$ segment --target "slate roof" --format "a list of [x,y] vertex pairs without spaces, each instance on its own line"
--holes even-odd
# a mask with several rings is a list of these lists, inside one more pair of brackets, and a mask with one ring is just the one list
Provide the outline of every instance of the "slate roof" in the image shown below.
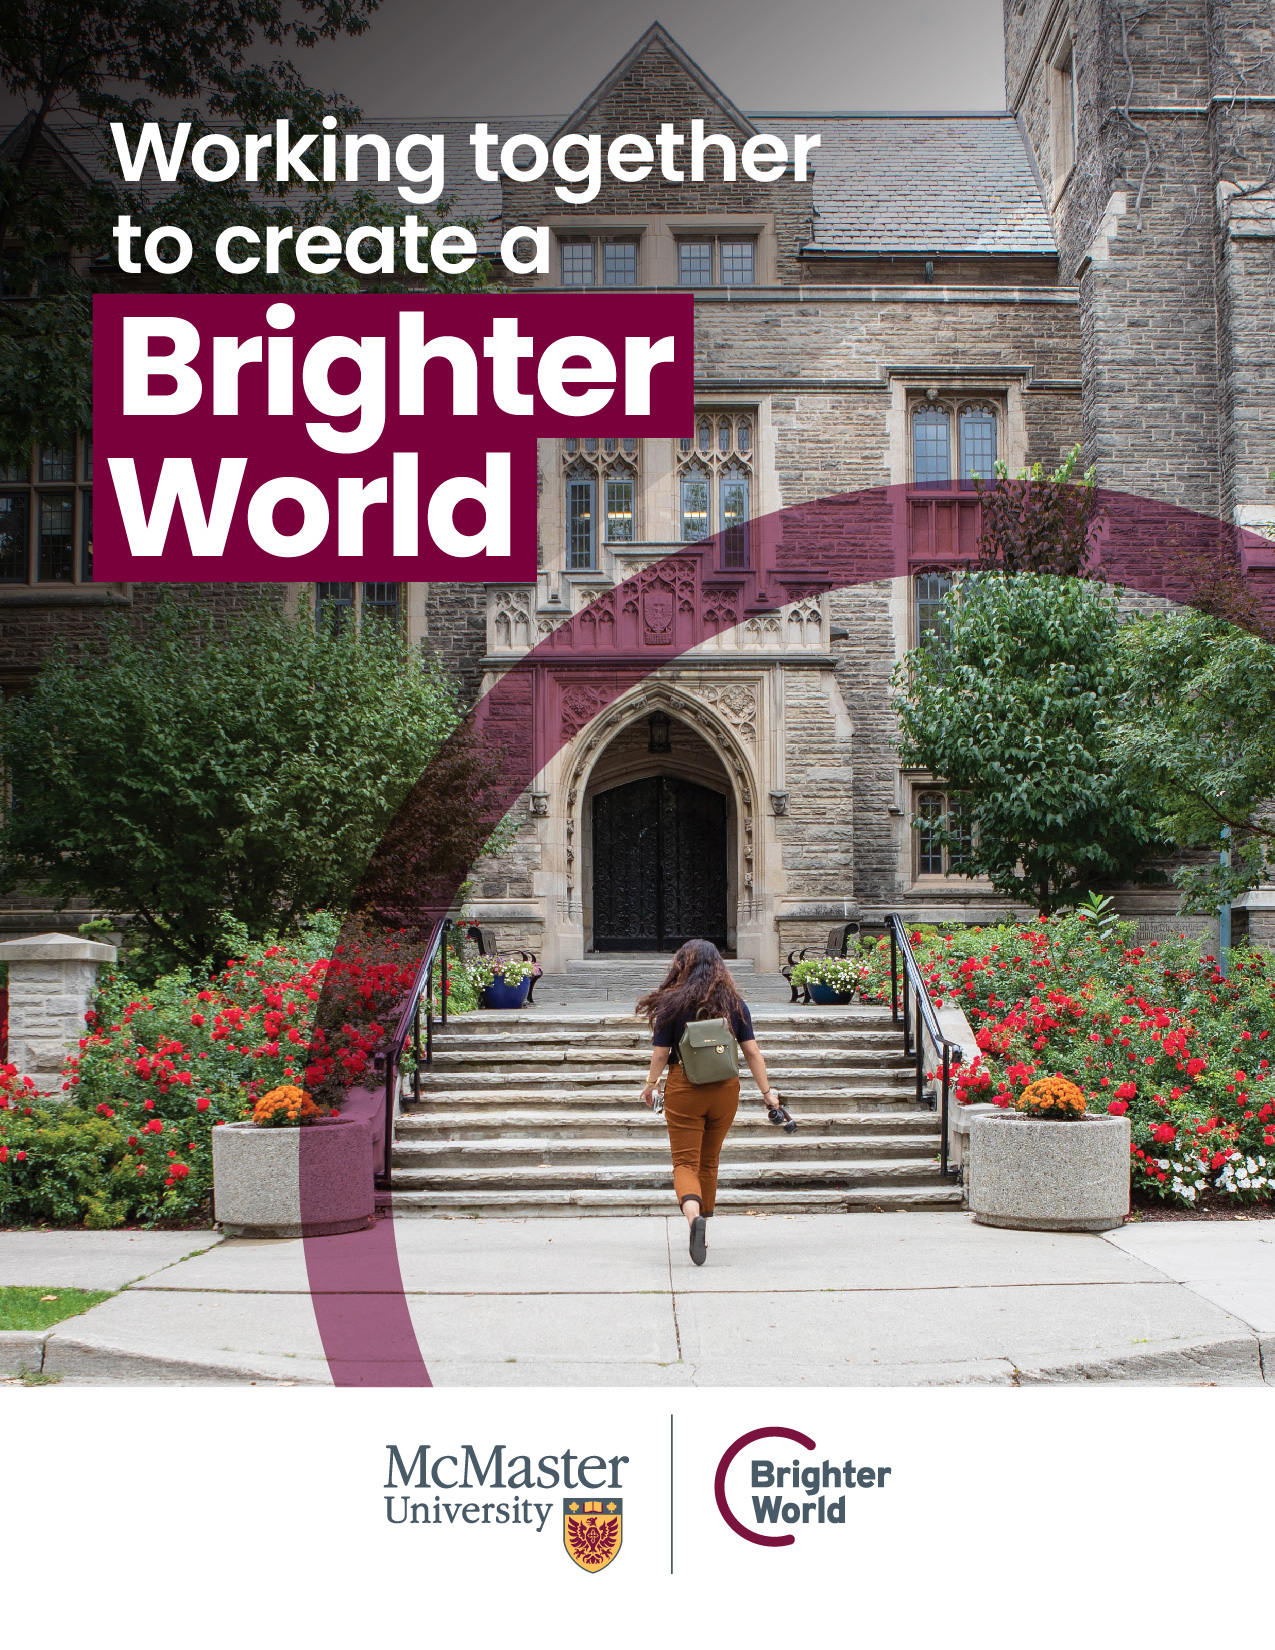
[[796,130],[820,131],[823,144],[811,154],[817,215],[812,245],[828,251],[850,253],[1056,253],[1051,221],[1024,141],[1013,115],[903,114],[782,117],[753,117],[762,127],[786,136]]
[[[821,132],[823,145],[811,154],[817,215],[810,249],[833,253],[1054,254],[1056,248],[1050,221],[1024,140],[1012,115],[924,114],[787,114],[751,114],[758,127],[789,138],[794,131]],[[493,250],[499,242],[500,185],[475,178],[468,135],[479,118],[503,138],[526,131],[550,140],[562,117],[476,117],[373,119],[362,122],[357,131],[384,135],[392,150],[409,132],[444,133],[448,160],[448,192],[455,196],[454,216],[481,219],[488,228],[480,240],[483,250]],[[56,136],[89,171],[102,172],[98,153],[103,135],[91,127],[58,126]],[[362,184],[394,206],[412,209],[397,193],[398,177],[388,184]],[[337,185],[340,194],[355,186]]]

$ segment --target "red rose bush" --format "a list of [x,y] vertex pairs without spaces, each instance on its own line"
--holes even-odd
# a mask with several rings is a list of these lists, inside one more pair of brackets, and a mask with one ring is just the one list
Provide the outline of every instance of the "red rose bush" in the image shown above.
[[[1263,948],[1238,947],[1231,952],[1228,976],[1186,936],[1138,946],[1132,924],[1100,922],[1076,911],[1031,923],[955,930],[919,928],[912,933],[913,948],[935,1003],[957,1003],[974,1029],[980,1056],[954,1073],[956,1098],[1019,1108],[1024,1092],[1044,1078],[1064,1078],[1082,1091],[1089,1114],[1129,1115],[1132,1129],[1132,1178],[1135,1189],[1186,1208],[1208,1200],[1251,1202],[1275,1199],[1275,962]],[[864,1000],[889,1000],[889,939],[870,947]]]
[[[212,1186],[212,1129],[254,1115],[260,1102],[285,1090],[306,1096],[306,1103],[267,1106],[274,1127],[332,1112],[347,1089],[366,1077],[413,977],[415,952],[404,934],[367,934],[355,945],[337,943],[337,922],[320,917],[292,944],[243,945],[243,954],[207,976],[173,973],[143,991],[122,972],[106,976],[78,1047],[63,1071],[63,1100],[43,1098],[9,1066],[0,1068],[0,1223],[81,1223],[98,1227],[190,1220],[205,1210]],[[325,983],[328,988],[324,1026],[315,1021]]]

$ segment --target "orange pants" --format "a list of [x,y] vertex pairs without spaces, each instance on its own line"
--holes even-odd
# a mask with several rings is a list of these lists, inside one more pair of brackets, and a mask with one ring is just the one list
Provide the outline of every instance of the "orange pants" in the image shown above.
[[680,1205],[690,1196],[699,1200],[702,1214],[713,1213],[721,1148],[737,1112],[740,1088],[737,1077],[713,1084],[695,1085],[688,1080],[679,1064],[670,1068],[666,1082],[664,1114],[668,1128],[674,1175],[674,1188]]

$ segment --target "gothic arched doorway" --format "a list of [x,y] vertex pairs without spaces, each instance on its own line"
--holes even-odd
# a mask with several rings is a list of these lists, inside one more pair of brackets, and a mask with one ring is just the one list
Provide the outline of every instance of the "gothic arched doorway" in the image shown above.
[[672,951],[691,938],[705,938],[724,948],[727,942],[727,799],[722,793],[674,775],[658,774],[595,793],[592,804],[593,936],[594,950]]

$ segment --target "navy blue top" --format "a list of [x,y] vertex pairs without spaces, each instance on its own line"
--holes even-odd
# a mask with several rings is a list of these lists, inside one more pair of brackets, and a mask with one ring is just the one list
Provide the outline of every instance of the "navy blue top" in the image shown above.
[[[678,1045],[688,1023],[686,1015],[655,1023],[653,1034],[653,1047],[670,1049],[669,1065],[680,1064]],[[731,1031],[738,1043],[755,1039],[755,1033],[748,1006],[741,1002],[739,1011],[731,1016],[729,1022]]]

